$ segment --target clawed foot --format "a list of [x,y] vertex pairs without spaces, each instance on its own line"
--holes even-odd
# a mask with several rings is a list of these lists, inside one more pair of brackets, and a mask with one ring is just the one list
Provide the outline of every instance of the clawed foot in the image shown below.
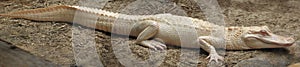
[[211,54],[207,57],[206,58],[206,59],[210,58],[209,62],[214,61],[216,61],[218,64],[219,59],[221,61],[225,60],[223,59],[225,58],[217,54]]
[[164,44],[160,42],[153,40],[145,40],[147,41],[143,41],[138,44],[140,44],[146,47],[148,47],[154,50],[163,50],[167,48],[168,47]]

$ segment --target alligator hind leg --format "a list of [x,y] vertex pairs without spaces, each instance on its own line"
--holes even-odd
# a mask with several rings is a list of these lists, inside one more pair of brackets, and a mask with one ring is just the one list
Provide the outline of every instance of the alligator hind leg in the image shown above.
[[140,22],[142,23],[137,26],[142,26],[139,28],[143,28],[142,33],[141,31],[137,37],[137,39],[135,43],[140,44],[146,47],[148,47],[155,50],[159,49],[163,49],[166,48],[165,45],[157,41],[153,40],[147,40],[155,36],[157,33],[159,29],[159,24],[158,26],[157,22],[150,20],[146,20],[142,22]]

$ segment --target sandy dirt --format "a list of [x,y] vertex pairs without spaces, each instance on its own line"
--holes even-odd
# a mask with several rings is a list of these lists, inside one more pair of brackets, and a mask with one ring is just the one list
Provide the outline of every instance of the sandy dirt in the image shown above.
[[[9,42],[23,49],[28,51],[33,54],[60,65],[65,66],[70,66],[75,65],[75,61],[71,43],[72,43],[72,24],[65,23],[51,22],[44,22],[34,21],[22,19],[15,19],[4,17],[0,17],[0,38]],[[225,17],[226,26],[259,26],[264,25],[268,26],[276,34],[287,36],[293,36],[299,39],[300,25],[300,0],[219,0],[218,2]],[[78,0],[0,0],[0,13],[4,13],[21,10],[28,9],[41,8],[56,5],[78,5]],[[113,52],[112,47],[111,40],[116,41],[124,42],[124,38],[111,39],[110,34],[106,32],[100,31],[95,31],[95,39],[98,53],[102,63],[108,67],[116,67],[123,66],[116,58],[115,54]],[[263,49],[261,50],[237,51],[227,51],[225,57],[225,66],[231,67],[243,60],[255,57],[262,54],[269,53],[275,53],[278,51],[284,51],[286,50],[270,49]],[[172,2],[181,7],[187,14],[187,16],[201,19],[205,19],[205,16],[198,5],[188,0],[169,0]],[[163,67],[169,66],[173,67],[178,65],[180,54],[180,47],[171,47],[166,50],[167,54],[163,62],[160,66]],[[102,9],[114,12],[119,12],[129,4],[136,0],[110,0]],[[149,55],[149,49],[140,45],[130,44],[134,56],[140,59],[147,59]],[[208,54],[209,53],[201,52],[199,58],[198,66],[203,67],[208,64],[208,60],[205,59]],[[289,64],[298,62],[296,59],[289,62]],[[75,26],[76,28],[81,29],[86,29],[85,27]],[[87,31],[93,31],[93,30],[87,28]]]

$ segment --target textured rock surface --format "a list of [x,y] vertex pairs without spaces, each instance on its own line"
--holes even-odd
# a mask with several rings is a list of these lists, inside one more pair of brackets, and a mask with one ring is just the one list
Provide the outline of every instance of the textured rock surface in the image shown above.
[[0,65],[2,67],[41,67],[39,66],[46,67],[53,67],[60,66],[55,64],[50,62],[51,61],[46,61],[46,60],[39,57],[33,55],[28,52],[16,47],[16,46],[13,45],[6,42],[2,40],[0,40],[0,60],[1,58]]

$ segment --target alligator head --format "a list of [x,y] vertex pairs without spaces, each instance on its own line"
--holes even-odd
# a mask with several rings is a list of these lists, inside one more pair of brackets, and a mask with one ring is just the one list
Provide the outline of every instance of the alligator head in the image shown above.
[[278,48],[287,47],[292,45],[296,42],[295,41],[292,37],[286,37],[278,35],[272,33],[267,26],[262,26],[258,27],[252,27],[248,28],[247,32],[242,36],[242,38],[247,46],[251,48]]

